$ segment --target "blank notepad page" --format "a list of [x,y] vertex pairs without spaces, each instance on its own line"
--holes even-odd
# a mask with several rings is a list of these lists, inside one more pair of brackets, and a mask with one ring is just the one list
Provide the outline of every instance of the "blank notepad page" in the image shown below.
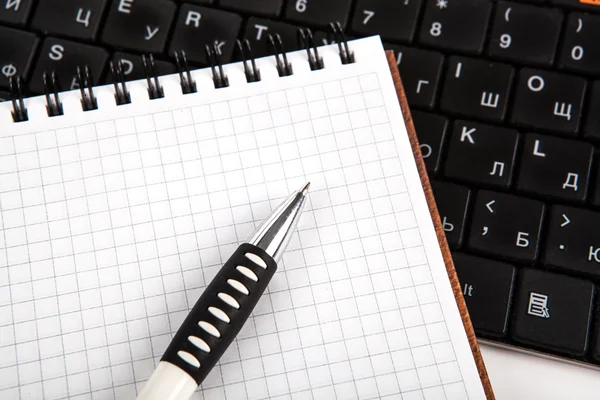
[[100,110],[82,113],[77,92],[63,93],[65,117],[47,118],[41,97],[27,102],[31,121],[11,124],[8,105],[1,105],[0,158],[0,399],[134,399],[145,383],[183,319],[222,264],[281,200],[310,180],[310,197],[297,230],[269,287],[238,337],[195,395],[195,399],[480,399],[484,393],[453,295],[426,202],[383,48],[378,37],[350,42],[357,63],[342,66],[335,45],[320,49],[326,69],[310,72],[305,51],[289,54],[295,75],[278,78],[273,57],[257,60],[264,81],[246,84],[241,64],[224,66],[231,86],[214,90],[209,70],[194,71],[199,93],[182,96],[177,76],[161,78],[166,98],[149,101],[144,81],[130,83],[133,104],[116,107],[111,87],[96,88]]

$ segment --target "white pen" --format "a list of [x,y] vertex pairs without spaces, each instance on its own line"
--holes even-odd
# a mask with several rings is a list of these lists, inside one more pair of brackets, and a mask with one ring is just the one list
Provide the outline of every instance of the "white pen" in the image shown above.
[[296,227],[306,199],[310,182],[304,187],[293,193],[263,222],[246,243],[239,246],[205,290],[177,332],[158,365],[138,397],[138,400],[187,400],[202,382],[232,342],[250,315],[274,274],[285,249]]

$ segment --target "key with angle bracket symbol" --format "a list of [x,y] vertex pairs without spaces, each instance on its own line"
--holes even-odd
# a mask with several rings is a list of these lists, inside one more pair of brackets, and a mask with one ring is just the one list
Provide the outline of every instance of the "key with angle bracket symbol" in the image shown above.
[[594,277],[600,277],[600,213],[572,207],[560,206],[554,206],[551,211],[545,251],[543,257],[543,263],[549,266],[585,274]]
[[520,261],[529,262],[534,261],[538,255],[539,233],[542,222],[544,206],[541,202],[506,194],[489,191],[480,191],[476,200],[468,245],[472,251],[489,254]]

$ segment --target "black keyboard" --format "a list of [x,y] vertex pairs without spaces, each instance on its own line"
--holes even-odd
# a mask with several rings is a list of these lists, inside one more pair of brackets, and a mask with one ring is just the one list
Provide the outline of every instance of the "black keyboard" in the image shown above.
[[144,76],[141,54],[153,53],[158,74],[174,73],[174,53],[183,49],[192,67],[206,66],[205,44],[215,45],[224,62],[236,59],[234,39],[249,39],[256,56],[267,54],[267,34],[279,33],[286,50],[296,50],[296,28],[308,27],[321,39],[329,21],[339,21],[349,38],[380,34],[387,47],[395,51],[441,216],[476,333],[482,338],[600,365],[600,308],[596,303],[596,292],[600,279],[600,176],[595,154],[600,137],[600,7],[575,0],[521,0],[515,1],[469,0],[199,0],[180,1],[162,0],[1,0],[0,5],[0,99],[6,99],[10,76],[24,75],[26,95],[43,93],[42,72],[54,70],[64,90],[77,86],[76,66],[88,64],[95,84],[109,83],[108,62],[122,60],[126,79],[138,79]]

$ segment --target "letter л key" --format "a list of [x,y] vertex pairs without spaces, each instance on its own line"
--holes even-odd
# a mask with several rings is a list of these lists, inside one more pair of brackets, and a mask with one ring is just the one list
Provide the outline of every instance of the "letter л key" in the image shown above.
[[590,171],[594,149],[591,144],[573,140],[527,133],[523,149],[520,170],[516,186],[517,190],[545,196],[550,196],[562,199],[583,202],[587,196]]
[[512,173],[517,150],[518,132],[515,130],[467,121],[457,120],[454,125],[454,129],[449,144],[448,156],[445,165],[445,173],[446,177],[477,183],[507,188],[511,181]]
[[543,259],[544,264],[553,267],[583,274],[596,278],[600,278],[600,213],[576,208],[557,205],[552,208],[547,239]]
[[469,238],[468,246],[472,251],[524,262],[532,262],[537,259],[541,228],[544,211],[544,206],[542,202],[512,195],[483,190],[477,194]]
[[594,288],[593,282],[530,268],[525,268],[521,270],[516,297],[513,307],[513,322],[511,330],[511,337],[518,342],[540,347],[572,356],[583,356],[587,348]]

